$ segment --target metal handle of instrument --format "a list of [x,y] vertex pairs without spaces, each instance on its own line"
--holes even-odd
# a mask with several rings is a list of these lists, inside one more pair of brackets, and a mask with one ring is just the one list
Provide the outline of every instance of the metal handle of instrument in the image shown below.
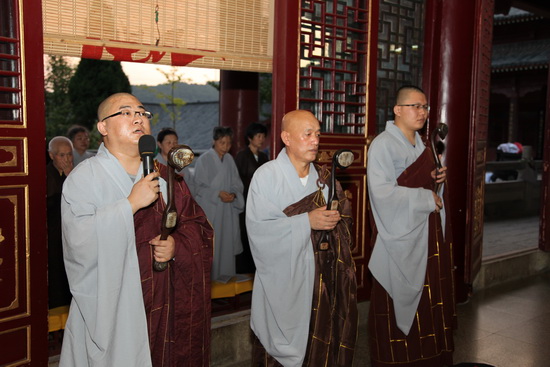
[[[353,163],[354,159],[353,153],[349,150],[345,149],[341,149],[334,153],[332,160],[331,171],[331,183],[329,187],[329,193],[327,206],[327,210],[337,210],[339,203],[336,191],[336,182],[335,173],[336,167],[343,169],[347,168]],[[319,244],[319,249],[323,251],[328,250],[329,246],[329,236],[328,231],[323,231],[323,235]]]
[[[168,183],[167,204],[163,214],[160,240],[166,240],[177,224],[177,211],[175,206],[174,193],[175,169],[181,170],[190,164],[194,158],[194,152],[186,145],[177,145],[170,150],[167,156]],[[153,269],[158,272],[166,270],[169,262],[159,262],[153,259]]]

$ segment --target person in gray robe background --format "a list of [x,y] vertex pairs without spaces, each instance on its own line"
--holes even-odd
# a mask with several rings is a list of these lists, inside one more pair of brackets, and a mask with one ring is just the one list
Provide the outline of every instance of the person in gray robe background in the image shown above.
[[89,133],[88,129],[83,126],[77,125],[72,125],[67,132],[67,136],[71,141],[73,145],[73,160],[74,166],[78,165],[82,161],[95,155],[93,153],[88,151],[90,143]]
[[236,275],[236,255],[240,254],[243,248],[240,236],[239,215],[244,209],[243,184],[241,180],[233,157],[228,153],[230,149],[233,135],[231,128],[218,126],[213,129],[213,147],[199,157],[195,163],[194,182],[195,199],[205,212],[215,231],[215,237],[214,256],[211,275],[213,280],[230,277]]

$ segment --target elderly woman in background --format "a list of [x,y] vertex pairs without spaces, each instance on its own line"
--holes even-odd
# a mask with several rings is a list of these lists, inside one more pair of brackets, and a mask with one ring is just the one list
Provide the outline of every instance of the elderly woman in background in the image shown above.
[[94,153],[88,151],[90,143],[89,132],[87,128],[83,126],[79,125],[74,125],[69,128],[67,133],[67,137],[71,140],[73,147],[73,166],[77,166],[82,161],[95,155]]
[[[268,161],[268,156],[262,150],[267,134],[267,129],[265,125],[258,123],[252,123],[247,127],[246,134],[246,140],[247,146],[236,155],[235,161],[242,181],[244,186],[244,196],[246,200],[250,183],[255,172],[260,166]],[[250,246],[248,242],[245,220],[245,213],[240,213],[240,222],[241,238],[243,246],[243,251],[236,259],[237,273],[255,273],[255,265],[250,250]]]
[[[177,132],[173,129],[168,127],[161,129],[157,136],[158,155],[154,158],[160,163],[167,165],[168,154],[173,147],[179,145]],[[189,166],[187,166],[181,170],[176,172],[184,177],[186,183],[191,193],[194,194],[193,181],[193,174]]]
[[241,180],[233,157],[228,153],[231,147],[233,134],[231,128],[218,126],[213,129],[213,147],[199,157],[195,163],[194,181],[195,199],[204,210],[215,231],[215,249],[212,267],[212,279],[214,280],[232,276],[236,274],[235,256],[242,252],[242,247],[239,224],[239,215],[244,209],[243,184]]

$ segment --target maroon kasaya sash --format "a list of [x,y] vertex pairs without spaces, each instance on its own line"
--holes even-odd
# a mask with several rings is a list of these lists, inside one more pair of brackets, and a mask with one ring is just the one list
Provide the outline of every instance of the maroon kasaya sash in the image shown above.
[[[351,215],[351,204],[342,189],[340,183],[336,182],[336,190],[339,203],[338,208],[342,219],[334,229],[328,232],[329,236],[329,250],[320,250],[319,247],[324,231],[311,230],[311,239],[314,248],[315,262],[315,279],[308,345],[303,366],[352,366],[357,330],[357,301],[356,296],[357,286],[355,272],[355,266],[352,255],[353,243],[351,234],[353,221]],[[287,216],[292,216],[308,212],[326,205],[322,190],[325,184],[330,184],[330,170],[325,166],[321,167],[315,166],[319,176],[319,190],[309,195],[298,202],[287,207],[284,211]]]
[[[211,301],[210,272],[213,254],[213,230],[202,209],[192,197],[186,184],[181,176],[177,175],[174,185],[175,200],[178,216],[177,226],[171,234],[176,243],[175,260],[170,262],[167,271],[157,272],[152,269],[153,251],[149,241],[160,234],[162,217],[165,206],[164,202],[160,197],[151,205],[138,211],[134,216],[136,242],[149,335],[153,367],[169,367],[182,366],[195,367],[210,366],[210,343]],[[167,167],[158,163],[157,168],[163,178],[167,179]]]
[[[408,335],[404,335],[396,325],[393,304],[385,289],[373,278],[369,316],[369,340],[372,365],[376,367],[384,367],[404,365],[420,365],[430,367],[438,367],[444,365],[452,365],[453,337],[452,333],[456,323],[454,292],[451,229],[449,211],[448,188],[445,182],[444,194],[446,215],[445,237],[442,230],[440,214],[433,212],[429,216],[428,256],[425,285],[413,324]],[[436,167],[431,149],[427,148],[397,179],[398,186],[433,190],[435,183],[432,172]],[[376,227],[369,207],[369,212],[373,229],[372,246],[377,235]]]

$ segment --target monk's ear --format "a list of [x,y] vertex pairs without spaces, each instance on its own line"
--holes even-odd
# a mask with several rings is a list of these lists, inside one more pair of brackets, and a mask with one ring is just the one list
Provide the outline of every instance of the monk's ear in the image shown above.
[[289,144],[289,133],[286,131],[282,131],[281,134],[281,139],[286,146],[290,145]]
[[99,133],[103,136],[107,135],[106,122],[107,121],[99,121],[97,124],[97,129]]
[[401,110],[400,106],[396,105],[393,108],[394,115],[396,116],[400,116],[401,114]]

